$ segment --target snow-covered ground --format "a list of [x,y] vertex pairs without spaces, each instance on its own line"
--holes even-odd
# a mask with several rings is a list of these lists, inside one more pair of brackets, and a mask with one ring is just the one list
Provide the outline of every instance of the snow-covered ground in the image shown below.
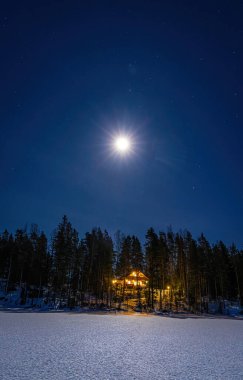
[[85,379],[100,380],[113,379],[125,380],[134,379],[152,380],[175,379],[231,379],[243,379],[243,320],[195,318],[174,318],[154,316],[143,316],[99,315],[68,313],[26,313],[0,312],[0,378],[6,380],[15,379],[22,380],[50,379],[54,380]]

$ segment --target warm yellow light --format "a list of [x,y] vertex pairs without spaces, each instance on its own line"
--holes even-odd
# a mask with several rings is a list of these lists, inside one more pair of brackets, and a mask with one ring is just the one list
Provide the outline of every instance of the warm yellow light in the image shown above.
[[170,288],[170,286],[167,286],[168,291]]
[[136,276],[136,273],[134,272],[131,274],[134,276]]
[[113,280],[112,283],[114,284],[118,281],[115,280]]

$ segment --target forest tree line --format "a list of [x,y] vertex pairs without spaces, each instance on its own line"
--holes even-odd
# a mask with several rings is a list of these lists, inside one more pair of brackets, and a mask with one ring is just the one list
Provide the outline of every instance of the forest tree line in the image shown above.
[[75,304],[81,304],[95,299],[97,303],[110,304],[114,295],[112,281],[113,277],[125,277],[133,270],[141,270],[149,279],[147,293],[147,305],[153,309],[155,301],[155,289],[160,291],[169,285],[173,292],[174,299],[194,306],[204,298],[208,300],[217,299],[239,300],[243,303],[243,251],[238,249],[233,243],[229,248],[221,241],[211,245],[202,233],[198,239],[194,239],[189,231],[185,231],[176,233],[169,229],[165,232],[156,233],[153,228],[149,228],[146,234],[144,247],[135,235],[125,235],[117,231],[113,240],[106,231],[96,228],[81,237],[65,215],[52,236],[49,242],[44,232],[39,232],[37,225],[32,225],[29,232],[25,229],[18,229],[14,235],[5,230],[0,236],[0,278],[4,284],[6,292],[10,291],[18,285],[23,286],[34,297],[41,297],[48,292],[49,297],[72,299]]

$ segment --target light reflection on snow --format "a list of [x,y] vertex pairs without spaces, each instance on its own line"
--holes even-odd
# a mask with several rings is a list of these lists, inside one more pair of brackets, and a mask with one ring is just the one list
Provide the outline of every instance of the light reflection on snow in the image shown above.
[[24,380],[49,379],[55,380],[82,379],[117,379],[121,380],[136,379],[243,379],[243,321],[218,319],[178,319],[174,318],[129,316],[73,314],[67,313],[60,314],[40,313],[8,313],[0,312],[0,358],[1,378],[5,380],[16,379]]

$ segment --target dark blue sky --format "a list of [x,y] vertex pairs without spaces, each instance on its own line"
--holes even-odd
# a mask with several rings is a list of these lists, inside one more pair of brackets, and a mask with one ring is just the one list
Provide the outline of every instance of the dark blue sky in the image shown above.
[[[0,230],[7,228],[11,231],[35,222],[49,234],[56,226],[63,214],[67,214],[73,224],[82,234],[96,225],[106,228],[112,235],[117,229],[143,237],[148,226],[164,230],[171,224],[174,230],[188,228],[196,238],[203,231],[212,243],[222,238],[227,244],[233,241],[243,248],[243,198],[242,153],[243,131],[242,124],[243,70],[243,1],[69,1],[1,1],[0,24],[1,54],[0,69],[0,118],[1,134],[0,167]],[[121,160],[109,153],[110,136],[117,133],[119,128],[132,134],[135,143],[134,154]]]

